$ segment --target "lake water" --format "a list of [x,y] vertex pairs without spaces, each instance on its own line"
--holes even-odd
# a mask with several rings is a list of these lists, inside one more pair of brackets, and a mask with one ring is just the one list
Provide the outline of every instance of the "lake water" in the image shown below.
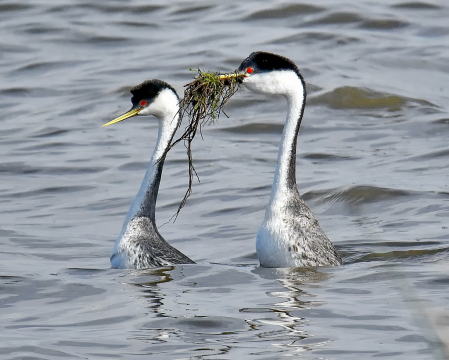
[[[0,359],[277,359],[288,357],[307,359],[449,359],[449,113],[449,4],[443,0],[318,1],[310,2],[255,1],[67,1],[9,1],[0,1],[0,171],[1,231],[0,260]],[[158,123],[152,117],[138,118],[106,128],[100,126],[130,108],[130,88],[147,79],[158,78],[171,83],[180,94],[193,75],[190,69],[233,71],[246,56],[257,49],[281,54],[295,61],[306,79],[309,97],[298,141],[297,186],[347,263],[342,267],[310,269],[260,269],[255,251],[255,236],[268,201],[285,114],[285,99],[260,96],[245,90],[235,95],[218,123],[203,129],[204,142],[198,137],[193,149],[200,180],[176,222],[168,224],[187,187],[187,161],[182,144],[168,154],[158,200],[157,219],[163,237],[198,263],[138,272],[110,269],[109,255],[130,204],[139,187],[156,140]]]

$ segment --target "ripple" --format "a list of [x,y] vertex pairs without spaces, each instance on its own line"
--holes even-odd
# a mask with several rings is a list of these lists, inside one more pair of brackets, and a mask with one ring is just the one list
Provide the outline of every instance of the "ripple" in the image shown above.
[[385,252],[379,252],[367,254],[360,257],[356,262],[383,261],[400,261],[406,259],[414,259],[433,256],[442,253],[449,251],[448,246],[443,248],[431,249],[423,249],[417,250],[413,249],[409,250],[403,250],[399,251],[397,250]]
[[[25,281],[25,278],[19,276],[1,275],[0,276],[0,290],[2,287],[1,285],[13,285],[18,284]],[[3,233],[2,235],[4,235]]]
[[[183,46],[194,46],[198,44],[199,43],[207,43],[217,41],[217,42],[221,39],[225,38],[226,36],[222,34],[206,34],[208,35],[200,36],[190,39],[183,39],[176,45]],[[218,54],[213,51],[207,50],[196,54],[194,55],[204,55],[200,57],[208,58],[206,57],[212,57]],[[195,54],[189,54],[187,54],[191,56]]]
[[97,173],[107,170],[107,167],[40,167],[36,167],[25,164],[21,162],[13,162],[9,163],[4,163],[0,164],[0,173],[4,175],[20,175],[33,174],[58,175],[79,175]]
[[49,127],[37,131],[37,134],[36,134],[31,137],[36,138],[43,138],[57,136],[63,134],[69,133],[70,131],[66,129],[57,128],[53,127]]
[[363,89],[355,87],[345,86],[311,98],[308,103],[313,105],[320,104],[326,105],[332,108],[339,109],[351,108],[354,109],[378,109],[385,108],[391,111],[398,111],[406,104],[407,100],[406,98],[400,96],[381,93],[367,89]]
[[444,150],[440,150],[431,152],[421,155],[407,159],[408,160],[432,160],[437,158],[441,158],[441,157],[445,158],[449,156],[449,149],[442,149]]
[[305,15],[319,12],[324,11],[324,8],[318,6],[305,4],[294,4],[290,5],[281,6],[273,9],[260,10],[253,13],[247,16],[244,20],[251,20],[274,19],[283,19],[287,17],[295,17],[299,15]]
[[420,31],[419,31],[418,35],[424,37],[429,37],[433,38],[440,37],[444,37],[448,35],[449,33],[449,29],[446,27],[437,26],[433,27],[428,27]]
[[403,242],[395,241],[383,241],[369,242],[365,242],[361,241],[360,244],[361,246],[376,247],[396,247],[403,248],[424,247],[437,246],[441,245],[441,242],[435,241],[401,241]]
[[[357,295],[370,295],[371,293],[371,291],[358,289],[349,288],[345,288],[344,287],[340,288],[327,290],[330,292],[336,293],[338,294]],[[362,319],[365,320],[369,320],[367,319]]]
[[[445,246],[444,241],[416,241],[384,241],[381,239],[377,239],[371,242],[358,242],[359,249],[364,249],[357,252],[351,251],[345,251],[345,247],[339,246],[339,250],[344,254],[345,264],[382,261],[384,262],[393,261],[402,261],[406,259],[423,262],[433,262],[438,260],[444,254],[449,254],[449,247]],[[401,224],[404,228],[408,228],[414,225],[411,221],[408,225]],[[385,251],[378,251],[381,247]]]
[[150,4],[144,5],[140,5],[136,4],[134,5],[128,6],[124,9],[123,8],[116,11],[123,12],[121,11],[128,9],[129,12],[137,14],[145,14],[152,13],[159,10],[167,7],[167,5],[166,4],[162,5],[148,5]]
[[218,210],[212,211],[210,211],[202,216],[203,217],[205,218],[210,217],[215,217],[219,215],[232,214],[235,216],[238,216],[238,214],[241,214],[243,209],[242,207],[231,207],[227,208],[223,208]]
[[375,331],[388,332],[403,331],[407,328],[404,327],[392,325],[381,325],[365,324],[361,323],[363,324],[349,325],[338,325],[337,327],[343,328],[354,329],[359,329]]
[[80,146],[80,145],[76,143],[62,142],[49,142],[47,143],[46,143],[35,145],[24,147],[19,150],[24,151],[39,150],[50,149],[56,149]]
[[16,70],[16,71],[25,72],[35,71],[39,73],[40,74],[44,72],[61,68],[63,68],[75,66],[79,64],[79,62],[61,61],[49,61],[47,62],[37,62],[23,66],[17,69]]
[[15,2],[14,3],[10,2],[12,3],[6,3],[0,4],[0,13],[3,12],[18,11],[22,10],[26,10],[31,8],[34,6],[28,5],[27,5]]
[[441,276],[441,277],[430,281],[430,284],[441,285],[446,287],[449,286],[449,277],[447,276]]
[[5,198],[24,198],[37,196],[44,195],[55,195],[69,193],[73,193],[95,189],[95,187],[86,185],[84,186],[59,186],[44,188],[36,190],[32,190],[28,191],[18,192],[1,195],[0,197]]
[[438,10],[443,8],[435,4],[432,4],[424,2],[403,2],[405,3],[401,3],[397,4],[391,6],[394,8],[406,9],[419,10]]
[[377,30],[389,30],[403,28],[408,26],[409,24],[408,23],[403,21],[386,19],[381,19],[383,20],[371,20],[365,21],[359,26],[362,28],[372,30],[376,29]]
[[0,94],[5,95],[23,97],[38,97],[36,98],[45,97],[53,97],[57,95],[61,95],[61,91],[54,89],[43,88],[19,87],[10,87],[12,88],[1,89]]
[[355,160],[359,158],[355,157],[349,156],[342,156],[333,154],[321,153],[306,153],[301,156],[301,158],[313,160],[319,160],[338,161]]
[[229,317],[213,316],[198,316],[194,317],[173,319],[165,318],[167,319],[156,319],[143,325],[142,328],[146,330],[157,329],[172,329],[177,332],[182,331],[184,336],[195,337],[200,334],[211,335],[228,334],[246,329],[249,326],[242,320]]
[[440,124],[449,125],[449,118],[444,118],[442,119],[434,120],[433,123],[436,124]]
[[20,354],[26,354],[30,355],[32,354],[35,356],[26,356],[27,358],[32,359],[36,359],[43,358],[47,359],[54,358],[61,359],[73,357],[72,353],[65,351],[61,351],[50,348],[46,348],[41,346],[27,345],[23,346],[15,346],[17,347],[5,346],[0,349],[0,354],[8,354],[10,356],[15,353],[19,356],[14,359],[25,358]]
[[319,19],[307,22],[301,24],[301,26],[322,25],[330,25],[345,24],[358,23],[364,20],[362,16],[356,13],[350,12],[338,12],[331,14],[327,15]]
[[19,44],[12,44],[0,43],[0,52],[3,53],[28,53],[32,52],[32,48],[30,46],[22,44],[18,45]]
[[119,166],[118,169],[118,170],[123,171],[143,171],[147,168],[148,164],[148,162],[130,162]]
[[91,44],[95,45],[99,44],[106,45],[114,45],[123,43],[128,42],[133,42],[133,40],[128,37],[124,36],[101,35],[93,35],[91,36],[83,36],[77,39],[73,39],[72,42],[74,43],[87,44]]
[[238,126],[220,129],[217,131],[239,134],[281,134],[284,128],[284,124],[277,124],[255,123],[250,124],[246,124]]
[[[124,13],[145,14],[149,14],[166,7],[165,5],[135,4],[118,5],[107,2],[85,2],[77,5],[73,5],[74,8],[100,10],[98,11],[105,14],[112,13],[117,13],[121,14]],[[53,12],[67,12],[67,6],[61,6],[57,5],[46,11]]]
[[142,28],[159,28],[159,25],[155,24],[157,23],[152,23],[137,21],[122,21],[117,24],[129,27]]
[[212,8],[215,7],[211,5],[207,5],[205,6],[197,6],[189,7],[182,9],[177,10],[171,13],[174,14],[190,14],[204,11]]
[[36,35],[51,34],[60,33],[65,30],[64,28],[50,27],[46,24],[35,23],[33,24],[27,24],[25,29],[23,29],[23,32],[27,34]]
[[372,203],[389,199],[393,199],[405,197],[413,195],[411,192],[403,190],[370,186],[359,185],[346,189],[338,191],[339,190],[331,190],[320,192],[308,192],[303,195],[305,200],[323,196],[325,202],[338,202],[342,201],[348,203],[357,203],[355,202]]
[[293,35],[276,39],[269,42],[271,44],[290,44],[295,43],[310,44],[314,44],[317,42],[330,42],[336,45],[346,45],[346,44],[358,42],[360,40],[357,38],[352,36],[350,37],[332,33],[320,32],[313,32],[309,31],[307,32],[303,32]]

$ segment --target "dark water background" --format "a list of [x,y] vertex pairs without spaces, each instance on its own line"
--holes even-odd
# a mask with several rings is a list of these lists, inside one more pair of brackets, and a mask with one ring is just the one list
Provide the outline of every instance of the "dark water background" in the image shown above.
[[[448,357],[449,331],[449,175],[449,4],[444,0],[414,1],[388,0],[290,2],[274,1],[59,1],[0,1],[0,212],[0,359],[278,359],[291,356],[306,359],[443,359]],[[257,50],[275,52],[295,60],[307,81],[309,98],[298,142],[297,167],[298,188],[347,262],[340,268],[279,270],[258,268],[254,239],[268,200],[285,113],[285,101],[242,91],[233,98],[227,110],[229,117],[203,130],[204,140],[195,143],[196,166],[201,179],[177,221],[160,227],[164,237],[199,264],[136,272],[109,269],[109,255],[131,200],[139,188],[157,136],[157,122],[149,116],[106,128],[99,126],[130,108],[129,88],[147,79],[159,78],[171,83],[180,93],[192,76],[189,67],[225,71],[234,70],[248,54]],[[162,180],[157,213],[159,226],[171,219],[186,188],[187,172],[184,147],[178,146],[169,153]]]

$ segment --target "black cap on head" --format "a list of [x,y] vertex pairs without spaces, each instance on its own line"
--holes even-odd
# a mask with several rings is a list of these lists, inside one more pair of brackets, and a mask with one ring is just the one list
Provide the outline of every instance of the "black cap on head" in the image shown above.
[[299,70],[295,64],[289,59],[285,57],[275,54],[264,52],[253,52],[243,61],[238,69],[238,72],[245,72],[248,67],[252,68],[254,73],[261,73],[265,72],[274,71],[290,70],[294,71],[300,76]]
[[131,101],[132,101],[133,105],[139,104],[141,100],[145,100],[150,101],[156,98],[162,90],[167,89],[171,90],[178,96],[174,88],[165,82],[157,79],[148,80],[136,86],[129,91],[133,94]]

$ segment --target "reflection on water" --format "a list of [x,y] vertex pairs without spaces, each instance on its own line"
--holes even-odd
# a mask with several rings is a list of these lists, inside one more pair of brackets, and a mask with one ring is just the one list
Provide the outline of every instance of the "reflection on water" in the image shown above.
[[[10,2],[0,4],[0,71],[1,145],[0,308],[2,341],[0,358],[40,358],[271,359],[296,355],[302,358],[365,359],[382,357],[404,359],[442,359],[447,357],[447,333],[448,191],[448,26],[449,6],[444,0],[417,2],[385,0],[374,2],[329,3],[243,2],[187,2],[144,4],[137,2]],[[194,144],[194,155],[201,182],[194,184],[193,193],[177,221],[159,228],[168,241],[199,264],[128,273],[109,269],[109,254],[130,203],[138,189],[157,137],[157,125],[150,117],[131,120],[126,126],[104,129],[99,126],[119,114],[128,101],[131,86],[156,77],[171,83],[180,94],[193,75],[188,68],[233,71],[251,51],[273,51],[295,60],[307,82],[308,100],[298,140],[297,167],[298,187],[347,264],[336,268],[281,270],[258,268],[254,238],[267,206],[285,114],[285,100],[242,91],[227,104],[228,117],[202,130],[204,139]],[[186,188],[187,166],[184,147],[176,146],[166,158],[156,214],[160,226],[173,216]]]
[[[308,319],[297,315],[294,311],[320,306],[320,302],[314,299],[315,295],[301,288],[315,286],[329,278],[328,274],[312,269],[269,269],[248,267],[236,268],[225,266],[211,267],[199,266],[177,266],[132,273],[129,283],[138,291],[134,295],[145,300],[145,313],[149,310],[155,315],[152,319],[141,324],[136,336],[139,340],[159,346],[151,350],[159,354],[172,351],[178,341],[200,347],[195,350],[205,352],[209,344],[230,342],[220,348],[220,353],[226,353],[241,346],[232,340],[236,336],[246,338],[245,342],[274,341],[279,342],[280,347],[295,347],[306,349],[323,342],[323,338],[318,341],[312,340],[305,329]],[[265,286],[253,288],[255,295],[241,292],[242,286],[259,282]],[[218,299],[236,314],[230,316],[212,304]],[[245,299],[236,304],[235,292],[240,292]],[[199,300],[202,304],[192,304],[189,299]],[[271,289],[263,297],[267,284]],[[258,301],[251,301],[256,298],[263,299],[263,305]],[[254,307],[239,307],[250,304]]]

